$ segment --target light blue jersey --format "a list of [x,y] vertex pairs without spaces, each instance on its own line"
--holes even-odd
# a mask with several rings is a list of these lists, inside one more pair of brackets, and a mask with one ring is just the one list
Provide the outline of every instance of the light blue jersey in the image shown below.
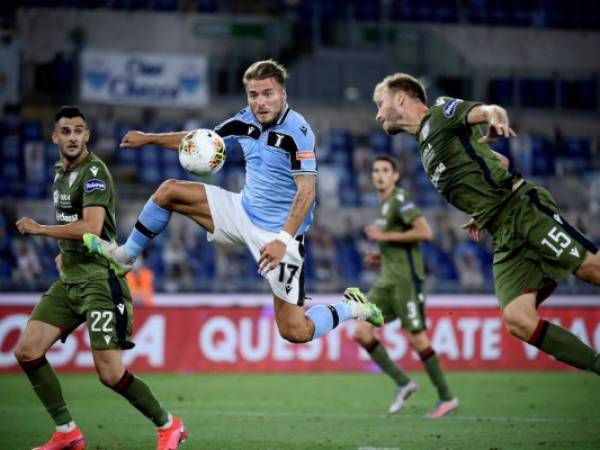
[[[277,122],[264,130],[248,107],[215,128],[216,132],[224,138],[228,152],[243,149],[246,167],[246,180],[242,195],[242,204],[251,221],[261,228],[274,232],[282,230],[291,208],[297,189],[294,178],[298,174],[316,174],[317,168],[315,153],[315,139],[311,128],[302,116],[289,108],[286,103],[283,113]],[[314,202],[296,234],[303,234],[313,222]]]

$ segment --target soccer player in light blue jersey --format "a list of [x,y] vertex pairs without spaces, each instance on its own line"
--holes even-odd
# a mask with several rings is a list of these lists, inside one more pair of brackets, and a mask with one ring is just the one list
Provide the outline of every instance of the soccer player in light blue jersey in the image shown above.
[[[330,305],[317,305],[304,312],[304,235],[313,220],[317,167],[314,135],[309,125],[301,115],[289,108],[285,86],[286,68],[272,60],[254,62],[242,76],[249,106],[214,129],[225,139],[228,152],[243,151],[246,165],[246,183],[241,193],[233,193],[205,183],[173,180],[166,180],[148,201],[126,243],[122,247],[89,234],[83,237],[88,249],[106,258],[118,273],[127,272],[152,239],[165,229],[173,211],[187,216],[207,230],[209,241],[247,246],[258,263],[258,271],[268,281],[273,293],[276,323],[282,338],[294,343],[303,343],[321,337],[345,320],[356,319],[383,326],[382,312],[356,288],[347,289],[341,302]],[[150,143],[177,151],[186,132],[155,134],[129,131],[122,140],[121,147],[136,148]]]

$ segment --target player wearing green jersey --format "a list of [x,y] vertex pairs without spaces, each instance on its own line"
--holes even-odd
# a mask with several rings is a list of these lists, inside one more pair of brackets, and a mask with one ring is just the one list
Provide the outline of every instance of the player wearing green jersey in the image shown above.
[[109,239],[116,238],[115,195],[111,176],[105,164],[86,148],[90,135],[85,117],[77,107],[64,106],[56,114],[52,139],[59,149],[60,159],[55,166],[53,196],[57,225],[42,225],[27,216],[16,222],[20,234],[42,235],[58,239],[60,254],[56,259],[60,277],[43,296],[33,311],[15,351],[16,358],[29,379],[36,393],[55,423],[56,431],[49,441],[37,449],[48,450],[81,450],[85,448],[85,438],[73,420],[63,398],[58,378],[44,355],[57,340],[65,341],[69,334],[83,322],[87,323],[94,363],[101,382],[123,396],[158,427],[158,450],[173,450],[186,438],[186,432],[182,422],[163,408],[145,383],[126,370],[122,361],[122,351],[135,346],[130,340],[133,323],[133,312],[128,286],[123,276],[116,276],[103,259],[88,253],[81,241],[83,233],[95,233]]
[[[548,191],[523,180],[519,175],[509,173],[507,160],[491,150],[488,144],[496,138],[514,136],[505,110],[499,106],[442,97],[430,109],[426,105],[426,94],[423,85],[411,75],[398,73],[387,77],[375,87],[373,98],[378,108],[376,119],[388,134],[407,132],[417,138],[424,168],[432,183],[448,202],[467,214],[471,219],[464,226],[471,238],[478,241],[485,231],[491,234],[494,256],[493,267],[496,291],[505,325],[512,335],[537,347],[559,360],[578,368],[600,374],[600,355],[567,330],[540,318],[537,312],[538,305],[551,294],[558,280],[572,273],[587,282],[600,286],[600,255],[596,246],[565,220]],[[479,124],[488,124],[486,135],[480,129]]]
[[[432,233],[427,221],[404,190],[396,186],[400,176],[396,162],[387,156],[378,156],[372,166],[372,181],[378,193],[381,205],[380,214],[375,225],[369,225],[364,229],[368,239],[378,242],[379,252],[366,255],[365,262],[372,267],[381,266],[381,272],[377,281],[366,296],[382,310],[386,323],[399,318],[405,331],[410,345],[419,355],[431,380],[438,392],[439,400],[427,417],[439,418],[458,408],[458,400],[452,395],[448,386],[437,355],[431,346],[426,329],[424,279],[424,269],[419,242],[432,239]],[[389,409],[389,413],[396,413],[401,409],[405,401],[418,387],[390,358],[385,348],[374,334],[374,327],[368,323],[357,323],[353,339],[367,351],[372,359],[396,384],[394,400]]]

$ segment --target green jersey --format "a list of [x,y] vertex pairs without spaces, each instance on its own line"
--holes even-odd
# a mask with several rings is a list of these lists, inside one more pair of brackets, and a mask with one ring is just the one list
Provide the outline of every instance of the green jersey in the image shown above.
[[[108,240],[116,240],[116,231],[114,191],[112,178],[104,162],[91,153],[85,159],[65,172],[60,161],[54,165],[55,174],[53,188],[53,200],[56,213],[56,220],[59,225],[69,224],[83,219],[83,209],[92,206],[101,206],[105,208],[106,212],[101,234],[102,238]],[[108,264],[100,257],[89,253],[81,241],[60,239],[59,244],[63,265],[62,280],[68,283],[86,281],[93,279],[108,279]]]
[[[419,243],[405,243],[380,241],[379,246],[382,262],[381,280],[396,283],[402,279],[414,281],[414,277],[424,280],[424,268]],[[376,222],[377,226],[386,232],[401,232],[410,229],[413,221],[422,216],[420,211],[414,204],[407,193],[402,188],[396,188],[386,201],[382,203],[379,217]]]
[[478,126],[472,126],[467,123],[467,116],[470,110],[479,104],[446,97],[440,97],[422,120],[417,135],[422,163],[427,174],[435,188],[445,197],[448,202],[474,219],[479,228],[484,228],[508,200],[512,192],[513,183],[520,176],[511,174],[504,168],[487,144],[480,144],[476,141],[484,135]]

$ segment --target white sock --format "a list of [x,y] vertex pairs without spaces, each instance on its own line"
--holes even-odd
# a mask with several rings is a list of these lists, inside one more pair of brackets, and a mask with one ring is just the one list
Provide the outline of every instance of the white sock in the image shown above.
[[67,433],[75,429],[76,427],[76,425],[74,421],[71,421],[66,424],[56,426],[56,431],[63,433]]
[[173,420],[172,421],[172,416],[169,412],[168,417],[168,421],[162,426],[158,427],[159,430],[163,430],[167,429],[172,426]]

